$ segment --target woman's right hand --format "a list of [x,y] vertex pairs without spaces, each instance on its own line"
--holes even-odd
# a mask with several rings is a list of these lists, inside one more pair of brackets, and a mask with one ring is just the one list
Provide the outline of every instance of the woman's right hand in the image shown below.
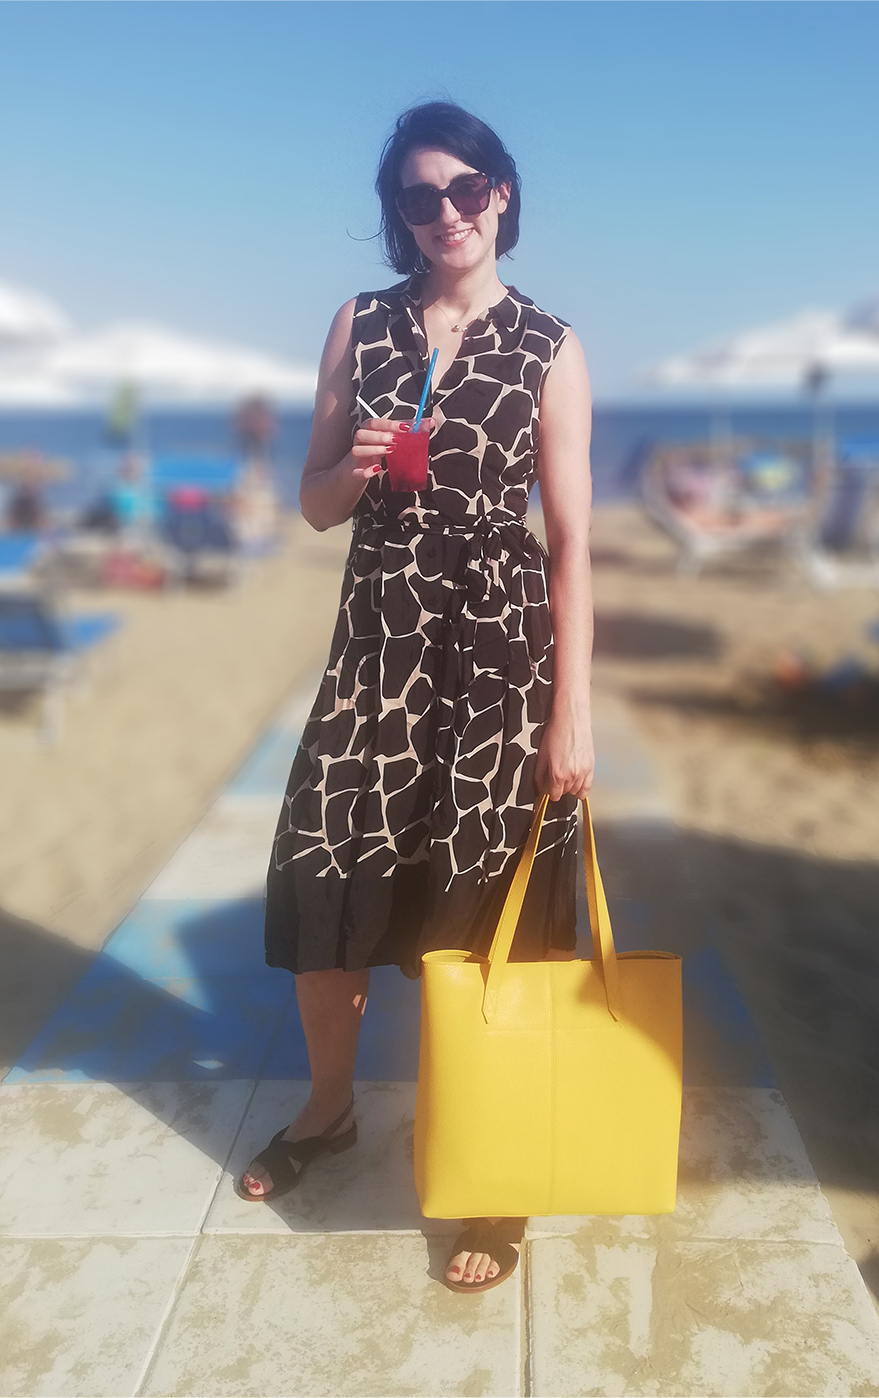
[[382,458],[393,450],[393,434],[400,424],[389,419],[373,418],[367,420],[355,433],[350,455],[354,463],[352,473],[354,478],[365,482],[381,469]]

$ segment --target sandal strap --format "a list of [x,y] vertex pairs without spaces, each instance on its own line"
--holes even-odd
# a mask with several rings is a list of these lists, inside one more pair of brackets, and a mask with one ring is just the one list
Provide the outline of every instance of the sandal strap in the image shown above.
[[292,1142],[283,1139],[286,1127],[277,1132],[267,1147],[254,1157],[254,1161],[262,1166],[271,1175],[272,1185],[269,1195],[277,1189],[285,1189],[297,1179],[303,1166],[328,1149],[332,1136],[351,1111],[355,1101],[353,1097],[342,1114],[338,1117],[319,1135]]
[[461,1252],[484,1253],[490,1255],[494,1260],[498,1260],[498,1250],[504,1246],[494,1230],[493,1225],[485,1219],[469,1221],[470,1225],[455,1239],[451,1255],[455,1256]]
[[342,1113],[323,1131],[319,1137],[307,1139],[320,1139],[328,1136],[338,1129],[342,1124],[353,1108],[356,1100],[352,1094],[351,1101]]

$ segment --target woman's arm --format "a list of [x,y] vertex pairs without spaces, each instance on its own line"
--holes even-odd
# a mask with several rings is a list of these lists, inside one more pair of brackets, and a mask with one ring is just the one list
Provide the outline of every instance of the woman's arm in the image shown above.
[[555,801],[567,792],[584,798],[591,787],[594,771],[590,694],[593,621],[589,535],[591,512],[591,477],[589,455],[591,432],[591,388],[582,347],[573,332],[568,333],[545,380],[540,404],[538,473],[550,560],[550,603],[554,636],[553,709],[537,754],[536,787]]
[[306,520],[317,530],[322,531],[349,519],[371,476],[381,469],[381,460],[392,441],[393,423],[380,419],[372,419],[352,437],[350,420],[352,323],[355,304],[354,300],[346,303],[335,316],[324,348],[319,371],[311,435],[300,487],[300,509]]

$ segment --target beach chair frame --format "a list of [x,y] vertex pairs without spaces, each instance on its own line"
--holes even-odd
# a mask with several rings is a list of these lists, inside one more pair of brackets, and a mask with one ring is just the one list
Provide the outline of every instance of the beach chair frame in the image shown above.
[[[737,556],[782,550],[808,572],[817,548],[817,534],[826,504],[828,483],[826,473],[814,468],[808,473],[808,492],[780,511],[774,524],[768,528],[756,512],[749,524],[746,516],[727,527],[707,528],[674,502],[669,494],[667,474],[670,463],[690,458],[721,471],[734,469],[736,459],[765,445],[752,439],[736,439],[720,445],[701,442],[665,444],[651,452],[641,476],[642,500],[648,514],[680,547],[675,571],[682,576],[697,578],[707,562]],[[808,454],[801,443],[771,444],[780,454],[803,458]]]
[[[87,688],[86,658],[100,640],[115,629],[119,619],[111,615],[64,618],[59,612],[54,593],[45,588],[15,584],[0,587],[0,602],[11,598],[30,608],[45,624],[47,639],[45,647],[0,647],[0,694],[25,698],[32,696],[40,698],[40,720],[35,730],[36,739],[43,747],[52,747],[60,741],[63,731],[64,703],[66,694],[76,689],[83,693]],[[48,639],[54,630],[57,640]],[[80,636],[79,643],[76,638],[77,624]]]

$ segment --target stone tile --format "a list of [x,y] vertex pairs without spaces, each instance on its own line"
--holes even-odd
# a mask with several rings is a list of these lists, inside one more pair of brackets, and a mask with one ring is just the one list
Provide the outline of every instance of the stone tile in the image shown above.
[[207,1237],[201,1243],[143,1393],[167,1396],[301,1394],[309,1398],[387,1395],[514,1395],[520,1392],[520,1275],[477,1298],[455,1295],[434,1278],[445,1257],[439,1239],[431,1249],[422,1237],[364,1235],[311,1237]]
[[412,1155],[415,1087],[414,1083],[356,1083],[358,1145],[338,1156],[327,1156],[310,1163],[298,1188],[273,1204],[252,1204],[237,1197],[232,1186],[252,1158],[299,1109],[310,1091],[307,1083],[270,1081],[259,1084],[205,1225],[205,1232],[240,1233],[336,1233],[386,1231],[427,1231],[446,1235],[456,1230],[456,1222],[422,1219],[414,1186]]
[[190,899],[208,898],[225,899],[264,897],[268,864],[281,803],[273,797],[257,797],[219,801],[184,842],[144,895],[145,898]]
[[541,1239],[530,1244],[532,1392],[540,1398],[572,1398],[576,1395],[706,1395],[871,1395],[879,1382],[879,1323],[857,1269],[841,1247],[818,1244],[746,1242],[680,1242],[657,1245],[635,1239],[615,1243],[593,1242],[585,1238]]
[[218,1084],[24,1085],[0,1089],[0,1176],[4,1180],[0,1207],[0,1233],[29,1236],[128,1233],[137,1234],[196,1233],[211,1199],[226,1157],[245,1110],[251,1083],[226,1082]]
[[827,1202],[821,1191],[798,1130],[780,1092],[774,1089],[689,1089],[684,1093],[678,1199],[676,1214],[659,1219],[664,1235],[695,1239],[743,1239],[809,1242],[837,1244],[840,1239]]
[[153,983],[119,966],[112,958],[102,953],[20,1058],[5,1082],[129,1082],[138,1080],[158,1082],[256,1078],[277,1025],[293,992],[292,978],[286,975],[197,976]]
[[192,1246],[191,1239],[90,1238],[86,1239],[0,1240],[0,1391],[8,1398],[80,1398],[118,1398],[135,1393],[165,1313]]
[[840,1239],[828,1205],[820,1189],[796,1127],[779,1091],[772,1089],[689,1088],[684,1090],[677,1208],[673,1214],[650,1217],[631,1216],[611,1219],[581,1215],[530,1219],[527,1236],[538,1237],[579,1234],[596,1242],[629,1239],[742,1239],[838,1243]]

